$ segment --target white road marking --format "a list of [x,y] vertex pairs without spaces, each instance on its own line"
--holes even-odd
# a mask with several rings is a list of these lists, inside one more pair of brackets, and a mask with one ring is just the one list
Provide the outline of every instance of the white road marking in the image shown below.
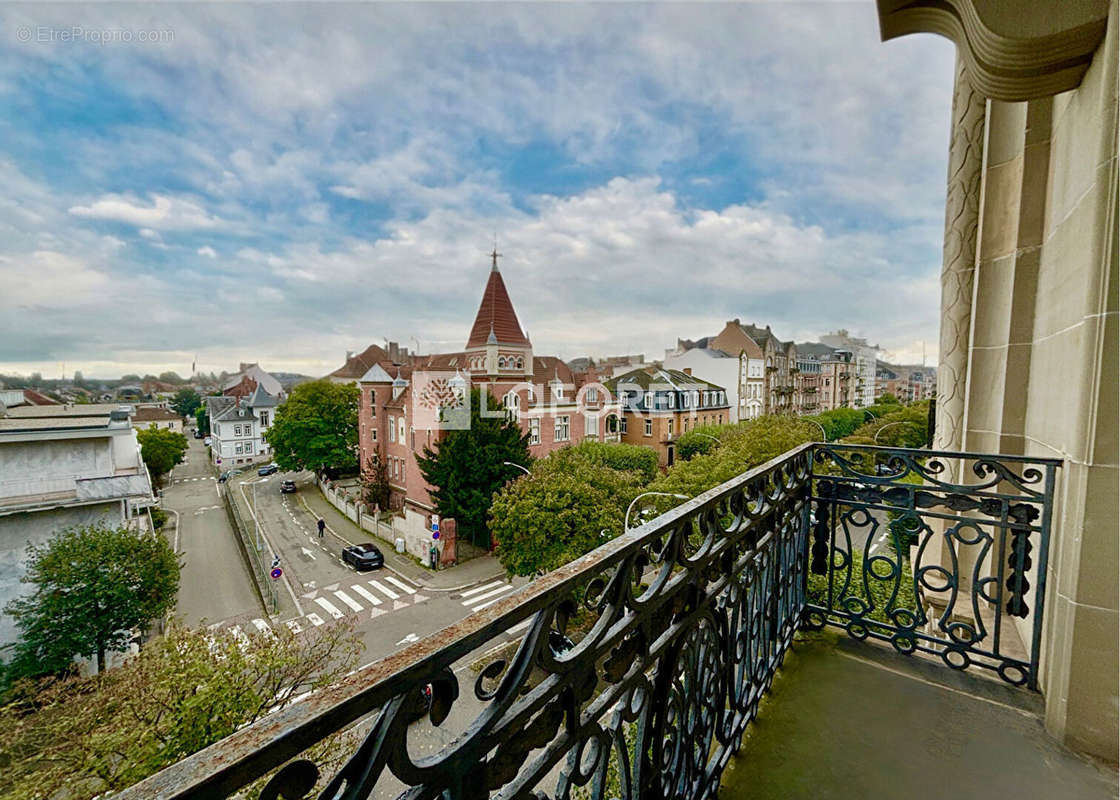
[[474,588],[470,590],[461,593],[461,597],[465,598],[483,591],[499,586],[504,585],[504,581],[496,581],[484,586]]
[[401,596],[394,591],[386,587],[375,579],[368,580],[368,584],[372,586],[387,596],[389,599],[396,600]]
[[350,588],[373,604],[374,606],[379,605],[383,602],[372,593],[364,587],[360,585],[355,585]]
[[416,590],[399,580],[386,574],[385,580],[409,594],[415,594]]
[[317,615],[317,614],[313,612],[306,615],[306,617],[312,624],[316,626],[320,626],[324,624],[324,620]]
[[370,617],[371,619],[384,614],[388,612],[384,611],[375,607],[372,609]]
[[500,587],[489,592],[471,598],[460,602],[463,606],[471,606],[475,610],[484,606],[475,606],[474,604],[479,602],[505,593],[514,589],[510,584],[501,583]]
[[343,616],[342,612],[328,600],[322,597],[317,597],[314,601],[335,619],[341,619]]
[[339,587],[339,583],[335,583],[324,587],[324,591],[336,591]]
[[285,623],[293,633],[298,634],[302,631],[302,627],[298,623],[296,620],[290,620]]
[[301,552],[303,556],[312,560],[316,560],[316,556],[306,547],[301,547]]
[[408,604],[400,601],[396,599],[393,603],[393,610],[400,610],[408,607]]
[[413,598],[414,604],[418,604],[427,600],[428,598],[421,594],[417,593]]
[[401,640],[397,642],[397,646],[398,646],[418,641],[420,637],[415,633],[410,633],[405,637]]
[[502,597],[498,597],[493,599],[479,605],[472,607],[472,611],[478,611],[483,609],[503,599]]
[[333,593],[338,599],[355,611],[359,611],[363,610],[363,607],[344,592],[340,590]]

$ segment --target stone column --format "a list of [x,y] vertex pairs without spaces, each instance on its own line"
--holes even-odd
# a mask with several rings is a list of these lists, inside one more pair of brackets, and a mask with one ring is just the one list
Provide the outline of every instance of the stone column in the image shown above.
[[964,423],[975,268],[980,209],[981,180],[986,122],[986,100],[971,84],[962,59],[958,53],[952,115],[953,119],[949,155],[945,231],[943,254],[940,343],[937,394],[935,449],[962,449],[964,442]]

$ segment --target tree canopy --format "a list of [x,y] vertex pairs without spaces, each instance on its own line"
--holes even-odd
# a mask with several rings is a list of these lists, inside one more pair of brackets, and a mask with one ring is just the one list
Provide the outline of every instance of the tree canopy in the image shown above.
[[[490,512],[490,525],[497,547],[497,557],[509,574],[529,576],[541,571],[550,571],[582,555],[623,532],[625,511],[630,501],[642,491],[645,475],[642,469],[616,469],[609,465],[599,448],[569,447],[535,462],[531,474],[508,483],[495,497]],[[644,462],[644,457],[631,454],[637,462]],[[626,464],[629,459],[621,458],[616,463]],[[656,453],[649,449],[653,457],[656,471]],[[649,450],[634,446],[632,450]],[[612,449],[620,445],[604,445]]]
[[75,657],[96,657],[99,669],[104,667],[106,651],[124,648],[130,637],[129,629],[146,626],[174,607],[180,579],[180,567],[176,554],[162,535],[125,528],[95,525],[65,529],[43,546],[28,545],[27,571],[20,581],[34,586],[32,593],[9,602],[4,611],[13,618],[20,633],[11,667],[12,675],[56,674],[69,670]]
[[201,398],[197,391],[191,387],[184,387],[175,394],[171,402],[172,408],[182,416],[186,417],[194,415],[196,411],[201,405]]
[[274,460],[282,470],[321,470],[329,468],[345,469],[357,467],[359,389],[352,383],[338,384],[324,379],[298,384],[285,402],[278,407],[272,426],[263,434],[274,453]]
[[568,446],[551,454],[547,460],[547,464],[564,464],[570,461],[595,463],[619,471],[637,472],[643,483],[651,481],[658,475],[658,456],[656,451],[650,447],[620,443],[606,443],[593,440],[584,440],[580,444]]
[[[487,517],[494,494],[508,481],[523,473],[515,466],[508,466],[505,462],[525,466],[532,462],[528,447],[528,437],[514,421],[504,415],[481,416],[482,396],[478,389],[471,389],[470,424],[463,429],[444,431],[434,448],[426,448],[417,461],[425,480],[434,487],[431,496],[441,516],[455,518],[459,535],[482,547],[489,547]],[[498,411],[500,407],[494,398],[486,393],[485,401],[490,412]]]
[[188,441],[184,435],[166,428],[160,429],[153,423],[146,429],[137,430],[137,434],[141,449],[141,456],[153,478],[157,480],[182,461],[188,448]]
[[243,639],[228,630],[191,630],[175,625],[124,665],[97,677],[20,683],[13,687],[0,707],[0,759],[4,797],[16,800],[51,797],[85,800],[117,792],[289,704],[302,693],[335,683],[356,665],[361,648],[351,624],[334,623],[295,634],[280,624],[269,635],[254,633]]

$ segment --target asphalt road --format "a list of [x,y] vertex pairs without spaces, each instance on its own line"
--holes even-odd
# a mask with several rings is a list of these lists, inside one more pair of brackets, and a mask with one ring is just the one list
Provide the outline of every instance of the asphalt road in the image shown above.
[[177,549],[182,555],[183,566],[176,614],[189,625],[218,622],[233,617],[262,616],[263,612],[218,492],[216,482],[208,465],[204,446],[188,434],[189,449],[185,463],[176,467],[172,474],[172,483],[164,489],[162,508],[178,513]]
[[[253,469],[231,480],[230,488],[254,507],[266,541],[277,556],[294,597],[295,612],[280,620],[232,618],[227,623],[246,629],[283,624],[298,632],[346,618],[357,618],[356,631],[363,645],[362,664],[373,662],[464,618],[515,589],[505,580],[487,581],[475,587],[455,592],[430,590],[393,571],[391,567],[360,572],[341,560],[341,548],[354,543],[328,528],[322,541],[317,537],[317,517],[300,500],[300,493],[319,492],[310,473],[282,473],[260,478]],[[284,479],[295,479],[298,488],[295,494],[281,494],[280,485]],[[378,540],[376,544],[385,552],[386,544]],[[375,541],[371,536],[360,541]]]

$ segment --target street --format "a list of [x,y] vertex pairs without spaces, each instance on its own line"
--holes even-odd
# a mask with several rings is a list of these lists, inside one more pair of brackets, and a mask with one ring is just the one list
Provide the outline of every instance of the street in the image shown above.
[[182,571],[176,613],[188,625],[211,623],[235,617],[262,616],[262,609],[242,554],[233,535],[203,444],[188,435],[189,448],[185,462],[174,469],[169,486],[164,489],[162,507],[179,519],[173,543],[182,555]]

